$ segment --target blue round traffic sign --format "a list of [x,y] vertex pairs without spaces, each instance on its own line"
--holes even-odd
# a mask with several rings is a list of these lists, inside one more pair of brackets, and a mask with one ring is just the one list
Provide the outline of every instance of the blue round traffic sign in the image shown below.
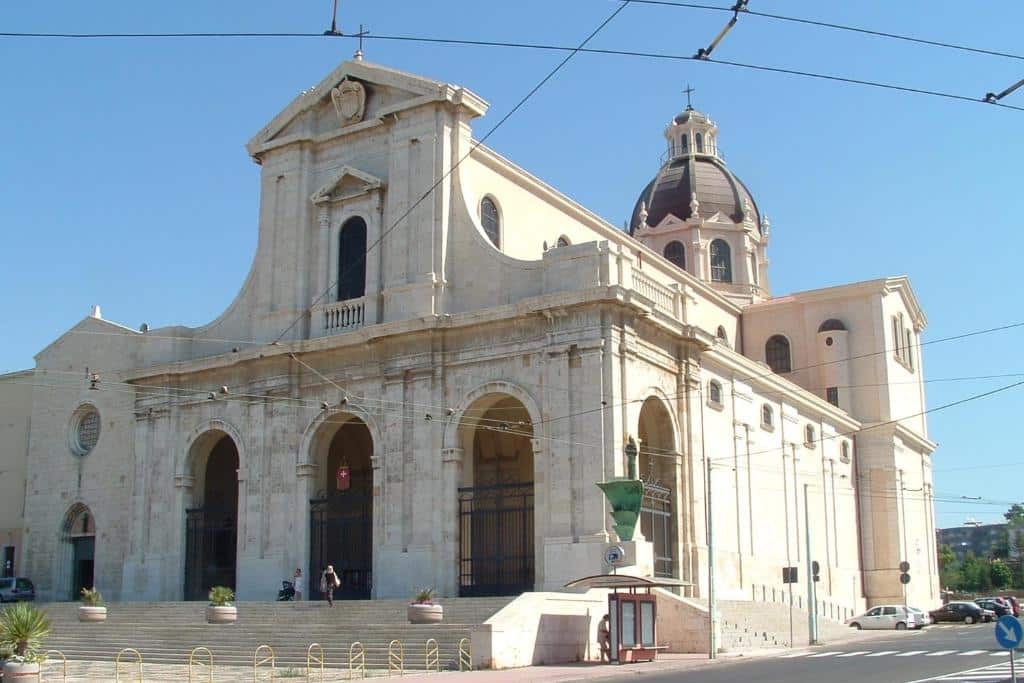
[[1018,647],[1024,637],[1024,630],[1019,620],[1015,617],[1008,615],[1004,615],[996,622],[995,629],[995,636],[998,643],[1001,647],[1008,649],[1014,649]]

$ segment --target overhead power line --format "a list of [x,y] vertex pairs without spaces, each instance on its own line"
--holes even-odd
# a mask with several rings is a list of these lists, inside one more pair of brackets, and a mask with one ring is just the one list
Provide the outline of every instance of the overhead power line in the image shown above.
[[[799,17],[788,16],[752,10],[744,8],[739,11],[745,14],[775,20],[863,34],[913,43],[961,51],[1020,60],[1024,60],[1024,55],[930,39],[884,31],[870,29]],[[634,0],[638,4],[655,5],[724,12],[733,12],[735,7],[729,7],[680,2],[669,0]]]
[[[1011,105],[985,97],[977,97],[942,91],[795,69],[715,59],[697,59],[692,55],[688,55],[626,50],[575,47],[562,45],[508,41],[493,41],[401,35],[367,34],[362,37],[368,40],[376,40],[487,47],[557,51],[679,61],[685,61],[723,65],[732,67],[883,89],[893,91],[989,105],[1024,112],[1024,107]],[[23,38],[109,39],[118,38],[325,38],[324,33],[287,33],[283,32],[249,33],[201,33],[38,33],[0,32],[0,37]],[[343,35],[326,37],[356,38],[356,36]]]

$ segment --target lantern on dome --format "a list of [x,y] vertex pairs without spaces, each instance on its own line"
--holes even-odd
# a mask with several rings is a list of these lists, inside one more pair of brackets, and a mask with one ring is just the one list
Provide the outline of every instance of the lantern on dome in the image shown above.
[[336,489],[339,491],[345,491],[350,488],[351,480],[351,474],[350,469],[347,463],[343,461],[336,471]]

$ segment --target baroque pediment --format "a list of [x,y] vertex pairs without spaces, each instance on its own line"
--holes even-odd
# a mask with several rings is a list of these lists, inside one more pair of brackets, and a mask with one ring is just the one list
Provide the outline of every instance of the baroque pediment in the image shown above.
[[392,114],[433,102],[446,101],[469,108],[476,115],[482,115],[488,107],[483,100],[467,89],[358,60],[351,60],[341,64],[317,85],[303,92],[251,139],[247,146],[249,153],[258,159],[258,155],[274,147],[295,142],[323,140],[381,125]]
[[382,188],[385,184],[382,180],[372,175],[349,166],[344,166],[332,174],[331,179],[310,196],[313,204],[320,204],[341,201],[362,195]]

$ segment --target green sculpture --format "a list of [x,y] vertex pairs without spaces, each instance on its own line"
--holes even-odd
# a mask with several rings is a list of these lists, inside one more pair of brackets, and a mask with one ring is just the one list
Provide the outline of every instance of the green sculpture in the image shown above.
[[612,508],[611,514],[615,522],[614,528],[620,540],[626,542],[631,541],[639,517],[644,488],[643,482],[637,478],[636,461],[638,450],[634,439],[630,436],[624,450],[627,460],[627,476],[596,484],[604,493]]

